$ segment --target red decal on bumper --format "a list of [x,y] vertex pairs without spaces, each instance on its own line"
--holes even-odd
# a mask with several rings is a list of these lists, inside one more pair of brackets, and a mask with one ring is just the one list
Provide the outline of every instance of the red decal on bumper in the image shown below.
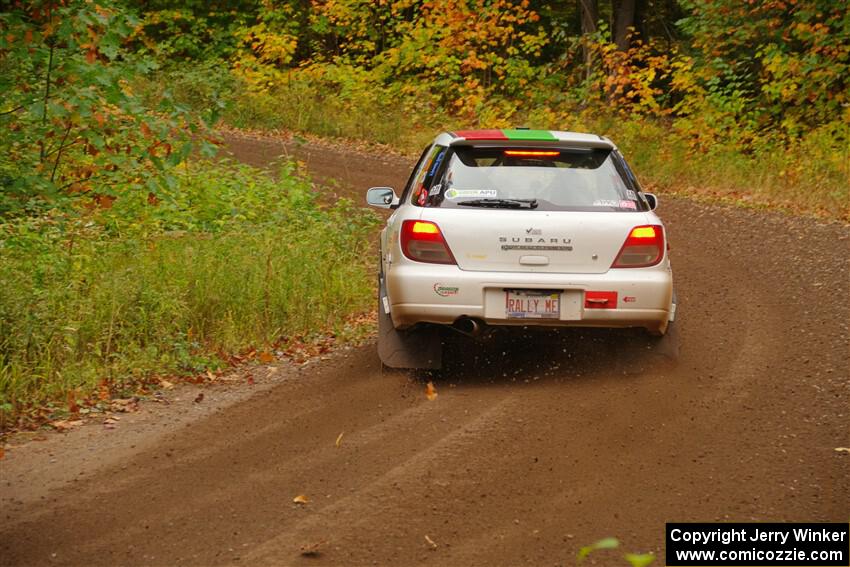
[[615,309],[617,306],[617,292],[613,291],[586,291],[585,296],[584,307],[588,309]]

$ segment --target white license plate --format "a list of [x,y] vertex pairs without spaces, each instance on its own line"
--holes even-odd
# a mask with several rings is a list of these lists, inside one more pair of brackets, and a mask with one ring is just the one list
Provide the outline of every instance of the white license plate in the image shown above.
[[547,290],[505,290],[505,301],[506,317],[510,319],[514,318],[521,319],[560,319],[560,293]]

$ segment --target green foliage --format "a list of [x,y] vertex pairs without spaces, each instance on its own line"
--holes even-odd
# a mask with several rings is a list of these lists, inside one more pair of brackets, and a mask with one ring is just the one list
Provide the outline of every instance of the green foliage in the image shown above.
[[134,191],[156,194],[162,187],[173,183],[167,170],[181,161],[195,147],[190,136],[203,134],[201,127],[186,108],[174,105],[168,96],[162,96],[156,109],[147,109],[131,87],[132,79],[151,70],[153,63],[127,53],[122,46],[138,20],[108,1],[98,4],[77,0],[61,3],[42,0],[3,13],[0,40],[0,89],[4,94],[0,109],[0,128],[12,134],[0,137],[0,214],[6,215],[59,205],[71,195],[85,194],[94,201],[115,199],[119,194]]
[[846,105],[850,100],[850,15],[845,3],[828,0],[811,0],[792,2],[777,0],[749,3],[732,0],[683,0],[683,4],[690,14],[678,23],[692,39],[692,47],[700,63],[697,79],[724,113],[744,122],[746,129],[755,132],[776,128],[782,135],[795,138],[820,125],[850,118]]
[[153,204],[144,199],[119,197],[110,208],[97,209],[84,217],[60,213],[14,219],[0,225],[0,375],[0,404],[10,404],[15,411],[58,398],[73,390],[85,395],[105,380],[118,387],[158,374],[190,374],[219,365],[230,354],[281,343],[292,337],[340,330],[347,316],[369,309],[373,298],[373,266],[370,235],[376,222],[372,214],[343,201],[328,209],[319,208],[308,181],[295,175],[290,165],[284,165],[276,178],[250,167],[198,162],[175,174],[176,188]]
[[142,15],[131,37],[132,42],[130,46],[134,52],[153,55],[167,66],[176,66],[187,61],[208,60],[222,61],[235,54],[243,40],[244,29],[255,17],[260,4],[257,0],[228,0],[224,1],[184,0],[177,2],[153,0],[128,0],[123,3]]
[[224,117],[232,125],[256,128],[279,128],[390,143],[415,152],[429,135],[442,128],[528,126],[601,132],[617,140],[634,159],[648,184],[665,190],[846,218],[850,169],[846,141],[850,135],[848,92],[850,28],[847,11],[822,0],[798,1],[785,10],[779,1],[755,3],[672,0],[659,9],[668,21],[651,20],[647,14],[625,48],[615,45],[610,26],[603,20],[593,34],[577,35],[577,10],[557,11],[527,0],[442,0],[436,4],[409,0],[369,3],[353,0],[314,2],[309,13],[292,3],[267,3],[257,7],[254,22],[276,21],[262,28],[268,45],[287,45],[285,56],[265,60],[260,51],[241,49],[230,62],[238,82]]
[[146,75],[138,75],[134,77],[132,87],[147,108],[155,108],[162,105],[164,100],[181,108],[190,109],[193,116],[205,124],[215,124],[235,101],[235,97],[243,85],[223,62],[216,60],[194,62],[186,62],[178,66],[170,66],[156,69]]
[[[387,87],[370,83],[364,76],[367,72],[342,66],[318,65],[307,68],[263,92],[245,88],[224,113],[224,120],[237,127],[263,129],[276,129],[281,128],[327,136],[363,139],[383,143],[408,145],[412,136],[416,141],[413,145],[418,146],[423,135],[411,127],[409,106]],[[434,131],[428,131],[427,135],[432,136]]]
[[[822,127],[850,122],[850,16],[842,3],[826,0],[739,2],[735,0],[667,0],[649,10],[642,6],[630,40],[616,42],[611,32],[618,5],[601,3],[603,19],[593,33],[580,35],[578,7],[548,5],[535,0],[389,0],[377,3],[360,0],[266,0],[238,2],[227,10],[214,4],[169,2],[139,3],[144,23],[136,37],[165,60],[175,57],[227,62],[248,93],[271,95],[281,107],[291,102],[284,97],[308,84],[318,97],[335,97],[359,106],[352,92],[375,91],[375,99],[405,106],[405,115],[414,107],[418,118],[436,112],[467,123],[526,114],[543,105],[558,113],[592,108],[597,113],[670,120],[689,141],[694,156],[719,143],[736,143],[746,153],[775,142],[789,144]],[[179,41],[209,48],[174,48]]]
[[337,46],[336,56],[328,58],[316,53],[316,60],[373,70],[373,81],[396,84],[403,95],[429,98],[431,102],[447,107],[460,114],[474,112],[475,107],[489,95],[499,94],[513,96],[519,95],[540,73],[533,65],[547,42],[546,35],[539,23],[540,15],[529,7],[529,1],[497,0],[440,0],[436,2],[419,2],[399,1],[375,4],[358,0],[343,0],[319,4],[314,19],[314,29],[332,35]]

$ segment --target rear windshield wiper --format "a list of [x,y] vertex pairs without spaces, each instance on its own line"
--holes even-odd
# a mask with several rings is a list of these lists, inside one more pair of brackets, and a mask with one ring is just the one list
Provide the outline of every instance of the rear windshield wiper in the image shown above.
[[538,204],[537,199],[509,199],[487,198],[475,199],[458,202],[458,206],[490,207],[493,208],[522,208],[526,207],[532,209],[537,208]]

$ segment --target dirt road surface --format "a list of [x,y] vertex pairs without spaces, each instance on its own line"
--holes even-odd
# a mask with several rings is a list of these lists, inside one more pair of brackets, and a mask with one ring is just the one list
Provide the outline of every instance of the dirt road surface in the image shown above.
[[[674,369],[644,355],[644,339],[627,333],[571,332],[539,337],[510,336],[464,352],[449,369],[433,377],[439,397],[427,400],[423,375],[382,370],[373,345],[338,354],[249,393],[233,397],[212,389],[204,402],[219,407],[191,418],[192,403],[171,426],[105,431],[91,427],[8,451],[0,466],[0,565],[573,565],[577,548],[606,536],[618,536],[626,551],[662,551],[666,521],[846,521],[850,515],[850,454],[834,449],[850,446],[850,391],[848,251],[850,232],[845,226],[767,213],[702,205],[662,197],[659,212],[668,224],[679,302],[680,360]],[[285,153],[301,158],[322,184],[337,180],[331,192],[359,199],[368,185],[403,185],[410,160],[355,153],[323,146],[289,144]],[[238,158],[261,165],[285,150],[281,142],[230,136],[228,145]],[[595,556],[596,565],[621,565],[616,553]],[[307,496],[306,505],[292,502],[297,495]]]

